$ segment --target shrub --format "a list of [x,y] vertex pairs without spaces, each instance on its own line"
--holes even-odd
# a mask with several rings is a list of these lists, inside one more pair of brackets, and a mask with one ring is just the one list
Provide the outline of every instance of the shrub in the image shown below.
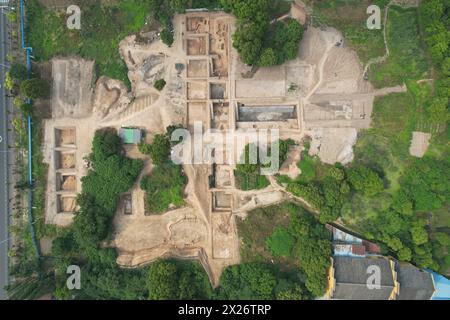
[[9,71],[10,76],[14,79],[20,82],[28,78],[28,73],[27,69],[25,65],[15,63],[15,64],[12,65]]
[[150,150],[150,153],[153,164],[158,165],[160,165],[168,161],[169,159],[171,147],[170,142],[167,136],[163,134],[156,134],[154,137]]
[[163,79],[160,79],[156,80],[154,84],[154,88],[155,88],[160,91],[165,87],[166,83],[167,82]]
[[174,38],[172,33],[170,29],[166,28],[165,28],[161,31],[160,36],[163,43],[170,47],[173,43],[174,42]]
[[36,99],[41,98],[45,99],[48,98],[49,94],[49,86],[47,82],[41,79],[37,78],[31,78],[33,79],[28,79],[23,81],[20,85],[20,93],[24,96],[31,99]]

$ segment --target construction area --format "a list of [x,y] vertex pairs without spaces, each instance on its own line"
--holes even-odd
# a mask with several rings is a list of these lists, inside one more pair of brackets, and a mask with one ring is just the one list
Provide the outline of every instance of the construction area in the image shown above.
[[[376,90],[363,78],[362,66],[356,54],[345,46],[341,33],[334,29],[308,28],[300,45],[298,57],[279,66],[267,68],[252,68],[242,63],[231,42],[231,37],[236,26],[234,17],[223,12],[190,12],[174,16],[173,22],[175,41],[171,47],[165,46],[155,34],[149,34],[147,41],[138,41],[135,34],[120,41],[120,53],[128,68],[131,92],[118,80],[101,77],[93,84],[93,62],[77,58],[53,59],[52,118],[45,121],[44,160],[49,165],[46,205],[46,222],[62,226],[70,224],[76,207],[75,197],[81,189],[81,178],[87,174],[90,165],[84,159],[90,153],[92,140],[96,130],[106,127],[120,129],[124,127],[138,128],[144,131],[149,142],[155,134],[164,132],[168,125],[182,123],[191,133],[198,124],[203,130],[212,129],[221,134],[229,130],[264,129],[279,129],[281,139],[293,139],[298,145],[291,147],[287,160],[281,167],[281,172],[295,178],[300,173],[297,165],[305,136],[312,139],[310,151],[328,163],[340,162],[345,164],[351,161],[358,130],[369,127],[374,96],[405,90],[401,87]],[[124,268],[140,267],[162,257],[197,259],[202,263],[213,285],[217,285],[222,271],[226,266],[240,263],[239,242],[235,219],[246,215],[249,210],[285,201],[289,196],[273,177],[269,177],[270,185],[262,190],[241,191],[235,187],[234,175],[235,163],[228,161],[228,150],[205,145],[214,156],[223,155],[223,163],[183,164],[183,171],[189,181],[185,189],[185,206],[159,214],[149,214],[145,209],[145,193],[140,187],[141,179],[152,172],[153,166],[149,157],[140,153],[134,144],[124,146],[127,157],[143,159],[144,167],[133,187],[122,196],[114,221],[112,244],[118,251],[117,263]],[[152,86],[157,79],[164,79],[167,83],[162,91],[157,90]],[[301,23],[305,24],[305,13],[296,5],[296,16]]]

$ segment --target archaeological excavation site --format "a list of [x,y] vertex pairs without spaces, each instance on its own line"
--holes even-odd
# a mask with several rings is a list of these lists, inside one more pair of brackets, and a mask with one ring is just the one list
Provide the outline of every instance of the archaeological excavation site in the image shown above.
[[[216,286],[223,268],[240,263],[239,244],[236,219],[244,218],[249,210],[279,203],[289,198],[289,193],[269,175],[269,184],[261,190],[240,190],[236,185],[235,176],[236,162],[226,160],[221,163],[183,164],[183,171],[188,181],[184,193],[184,206],[170,209],[162,213],[149,212],[145,203],[145,193],[140,187],[143,177],[152,173],[155,167],[150,157],[141,153],[138,146],[141,142],[151,142],[154,136],[164,132],[167,126],[180,124],[192,133],[199,127],[204,131],[213,130],[220,134],[238,130],[279,130],[280,139],[291,139],[295,142],[279,172],[294,178],[300,174],[297,164],[305,141],[311,141],[310,154],[316,155],[325,163],[350,163],[353,158],[353,147],[361,129],[369,128],[374,98],[392,92],[404,92],[403,86],[375,90],[364,78],[362,65],[355,52],[346,46],[341,33],[334,29],[308,27],[301,41],[297,58],[278,66],[257,68],[245,65],[232,45],[232,35],[236,27],[236,18],[223,12],[206,12],[201,11],[175,15],[173,22],[175,42],[169,48],[161,42],[155,32],[145,41],[133,34],[120,41],[120,53],[127,66],[131,90],[122,82],[103,76],[96,79],[94,75],[94,62],[78,58],[53,58],[51,62],[53,80],[51,103],[52,118],[45,120],[44,160],[48,165],[46,204],[46,223],[65,227],[71,223],[77,208],[76,198],[82,188],[82,179],[91,168],[88,160],[95,131],[104,128],[115,128],[124,142],[123,149],[128,158],[142,159],[144,167],[133,187],[122,195],[115,217],[111,246],[116,248],[118,253],[117,263],[123,268],[133,268],[145,265],[162,257],[197,259],[205,269],[212,284]],[[420,154],[421,144],[426,144],[426,137],[418,137],[413,152]],[[230,150],[214,147],[211,151],[228,159]],[[162,90],[156,90],[154,82],[164,78],[166,85]],[[299,14],[299,22],[305,24],[304,14]],[[239,159],[242,150],[235,150]]]

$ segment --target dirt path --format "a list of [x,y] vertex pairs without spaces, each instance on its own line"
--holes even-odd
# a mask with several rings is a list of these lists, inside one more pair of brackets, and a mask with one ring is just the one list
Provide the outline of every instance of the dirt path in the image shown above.
[[385,53],[383,56],[370,59],[364,68],[363,74],[363,78],[367,76],[367,72],[369,68],[372,64],[376,64],[384,62],[389,55],[390,53],[387,42],[386,32],[386,28],[388,19],[388,15],[389,9],[392,4],[394,4],[394,0],[392,0],[386,5],[384,13],[384,18],[383,23],[384,21],[383,30],[383,38],[385,49]]
[[312,212],[318,216],[319,215],[319,211],[314,208],[304,199],[300,197],[294,195],[286,190],[286,188],[279,185],[274,176],[268,176],[268,179],[274,191],[278,191],[282,192],[287,195],[287,197],[302,204],[305,207],[311,212]]
[[407,87],[404,83],[403,85],[399,85],[394,87],[387,87],[375,90],[374,89],[373,95],[376,96],[382,96],[387,95],[393,93],[402,93],[407,92]]
[[319,63],[319,68],[318,66],[319,71],[319,75],[318,80],[314,87],[312,88],[308,94],[304,99],[304,101],[309,101],[309,99],[322,84],[323,80],[323,73],[325,62],[326,62],[328,58],[329,52],[331,50],[332,46],[328,46],[327,49],[321,59]]

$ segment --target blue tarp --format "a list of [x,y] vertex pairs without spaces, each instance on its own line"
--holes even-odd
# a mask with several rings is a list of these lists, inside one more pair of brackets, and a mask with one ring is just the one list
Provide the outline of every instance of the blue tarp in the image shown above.
[[450,300],[450,280],[443,276],[437,273],[427,269],[424,269],[428,272],[432,274],[434,281],[436,289],[436,290],[433,296],[432,295],[432,300]]

